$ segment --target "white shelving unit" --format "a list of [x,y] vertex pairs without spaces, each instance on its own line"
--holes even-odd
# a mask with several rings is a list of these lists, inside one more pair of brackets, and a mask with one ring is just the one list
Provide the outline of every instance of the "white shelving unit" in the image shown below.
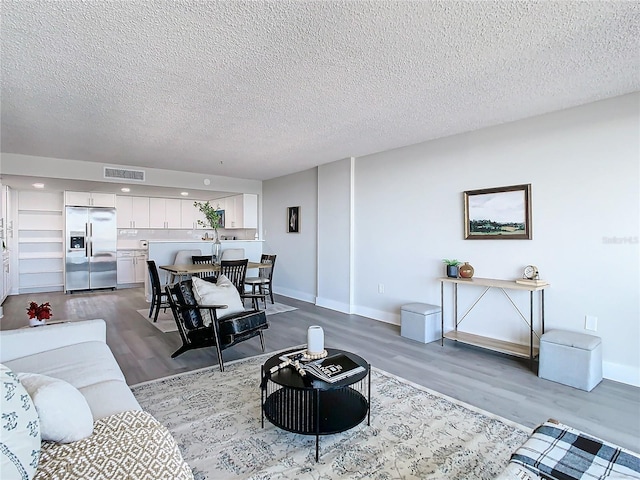
[[29,293],[49,291],[62,291],[64,287],[64,240],[63,193],[20,191],[18,195],[18,237],[19,293]]

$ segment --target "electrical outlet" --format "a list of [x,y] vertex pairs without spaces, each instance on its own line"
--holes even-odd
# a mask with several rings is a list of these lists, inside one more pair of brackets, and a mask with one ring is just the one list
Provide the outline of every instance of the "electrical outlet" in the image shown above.
[[585,329],[588,330],[593,331],[597,331],[597,317],[595,316],[586,315],[585,318]]
[[384,294],[385,289],[384,284],[380,283],[379,285],[378,283],[378,293],[380,294]]

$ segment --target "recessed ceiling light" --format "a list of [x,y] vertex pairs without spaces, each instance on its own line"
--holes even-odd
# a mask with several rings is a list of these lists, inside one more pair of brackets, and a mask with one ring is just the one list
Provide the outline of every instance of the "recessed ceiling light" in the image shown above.
[[180,194],[183,196],[187,196],[190,194],[187,192],[181,192]]
[[126,187],[122,187],[124,188],[121,188],[121,191],[126,193],[129,192],[130,192],[130,188]]
[[45,187],[45,184],[43,183],[35,183],[31,185],[35,188],[41,189]]

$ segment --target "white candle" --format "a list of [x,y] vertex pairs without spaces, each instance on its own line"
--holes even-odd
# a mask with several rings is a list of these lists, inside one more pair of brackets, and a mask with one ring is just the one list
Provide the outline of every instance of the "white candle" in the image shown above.
[[311,326],[308,328],[307,339],[307,352],[310,354],[321,354],[324,350],[324,333],[322,327],[318,326]]

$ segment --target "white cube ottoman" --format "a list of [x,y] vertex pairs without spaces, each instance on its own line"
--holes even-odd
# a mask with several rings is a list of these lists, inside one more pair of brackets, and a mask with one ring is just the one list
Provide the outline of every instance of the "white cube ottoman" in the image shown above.
[[587,391],[591,390],[602,381],[602,346],[601,339],[596,336],[575,332],[559,330],[550,330],[542,335],[540,339],[539,366],[538,377]]
[[421,303],[413,303],[401,306],[401,336],[408,338],[424,343],[428,343],[441,339],[441,323],[440,314],[441,310],[439,306]]

